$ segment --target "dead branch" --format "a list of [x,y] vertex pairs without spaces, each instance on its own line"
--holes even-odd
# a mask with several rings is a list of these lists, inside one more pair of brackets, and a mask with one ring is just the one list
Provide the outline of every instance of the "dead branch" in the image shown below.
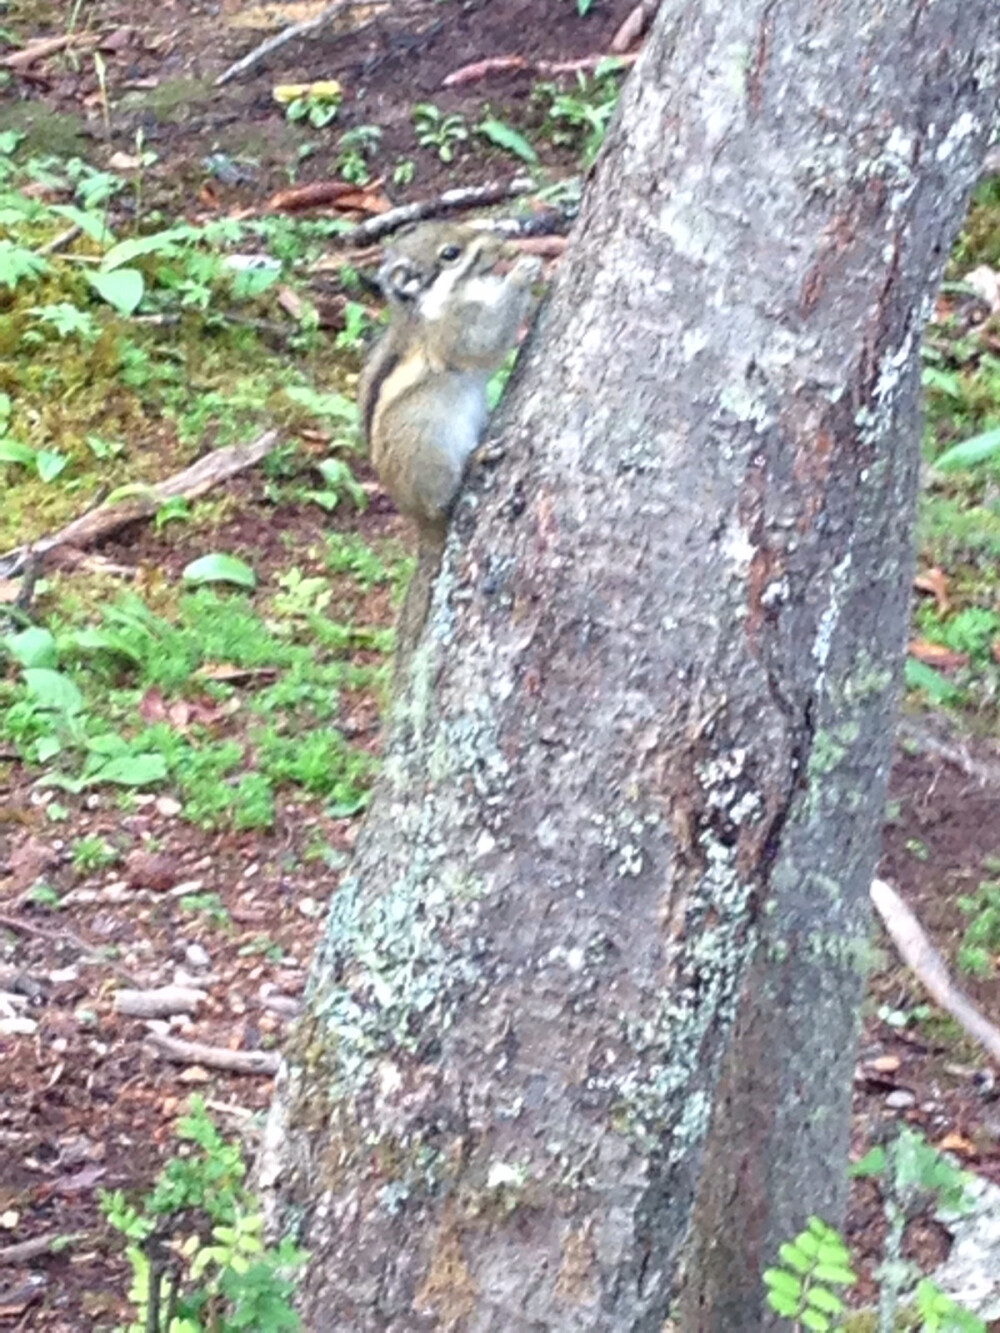
[[130,986],[137,988],[138,984],[133,974],[106,956],[99,950],[68,929],[61,929],[52,931],[4,913],[0,913],[0,926],[22,934],[32,935],[54,944],[65,943],[76,949],[90,962],[110,969]]
[[484,58],[455,70],[442,81],[442,87],[455,87],[475,82],[495,74],[515,72],[534,68],[532,63],[522,56],[516,55],[501,56]]
[[15,1265],[29,1261],[48,1253],[56,1248],[60,1249],[88,1238],[86,1233],[69,1233],[53,1232],[0,1248],[0,1267]]
[[165,1058],[174,1062],[191,1065],[196,1064],[229,1072],[256,1075],[274,1076],[278,1071],[280,1058],[276,1053],[261,1051],[235,1051],[171,1037],[150,1028],[147,1032],[147,1041]]
[[639,0],[614,35],[610,44],[610,50],[617,55],[628,52],[647,31],[659,7],[659,0]]
[[357,186],[345,181],[335,180],[323,180],[279,191],[270,197],[263,208],[266,213],[281,212],[294,212],[330,204],[340,205],[340,201],[350,198],[356,200],[360,192]]
[[[332,239],[338,248],[370,244],[410,223],[449,213],[496,204],[530,192],[535,184],[529,177],[518,177],[504,185],[494,182],[479,186],[453,188],[435,198],[404,205],[367,219],[348,231],[341,233]],[[0,563],[0,575],[4,572]]]
[[601,53],[566,61],[530,61],[526,58],[515,54],[485,58],[462,67],[448,74],[442,81],[442,87],[448,88],[466,85],[497,74],[526,71],[538,76],[552,77],[595,69],[605,61],[614,61],[620,66],[630,66],[638,59],[638,52],[616,54]]
[[954,766],[978,783],[983,788],[1000,788],[1000,757],[975,757],[966,745],[938,734],[929,723],[905,716],[899,719],[897,733],[900,738],[913,744],[919,752],[935,756]]
[[302,1001],[296,997],[279,994],[273,994],[260,998],[259,1002],[262,1007],[287,1020],[293,1020],[301,1015],[303,1007]]
[[951,1015],[967,1034],[979,1043],[996,1063],[1000,1065],[1000,1032],[952,981],[943,958],[930,941],[916,917],[895,890],[887,882],[877,879],[872,882],[870,890],[871,899],[902,959],[909,966],[935,1003]]
[[73,224],[37,249],[36,254],[44,256],[56,253],[70,244],[82,233],[82,227],[77,224]]
[[58,532],[35,543],[13,549],[0,557],[0,578],[14,577],[22,572],[32,557],[42,557],[59,546],[85,547],[109,535],[128,523],[152,516],[169,499],[198,497],[222,481],[230,478],[254,465],[271,452],[278,440],[277,431],[268,431],[252,444],[228,446],[211,452],[187,468],[162,482],[151,485],[140,494],[113,504],[101,505],[71,522]]
[[595,69],[604,62],[613,61],[620,67],[629,67],[637,61],[639,52],[618,55],[598,54],[571,60],[555,62],[540,61],[534,66],[540,75],[548,77],[587,71]]
[[[250,70],[288,42],[300,37],[316,33],[342,12],[356,7],[379,8],[387,6],[393,0],[335,0],[313,18],[292,24],[266,39],[246,55],[229,66],[215,81],[215,86],[220,87]],[[353,34],[370,25],[368,21],[351,30]]]
[[145,990],[121,989],[116,992],[114,998],[114,1007],[117,1012],[125,1016],[144,1019],[165,1018],[180,1013],[193,1013],[208,997],[205,991],[191,987],[171,985]]
[[20,72],[26,70],[35,62],[49,57],[70,46],[91,46],[96,44],[99,40],[96,34],[88,33],[67,33],[58,36],[36,40],[0,60],[0,66]]

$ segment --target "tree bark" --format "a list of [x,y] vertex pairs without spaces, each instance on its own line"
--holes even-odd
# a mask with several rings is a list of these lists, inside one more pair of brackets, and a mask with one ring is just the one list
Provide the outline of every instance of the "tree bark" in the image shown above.
[[665,0],[595,173],[571,249],[499,424],[508,456],[459,505],[428,625],[397,711],[378,792],[350,874],[337,892],[268,1130],[263,1179],[312,1252],[302,1314],[312,1332],[748,1330],[765,1326],[759,1272],[811,1211],[837,1222],[842,1208],[851,1074],[893,714],[903,650],[919,451],[919,342],[932,298],[993,126],[999,58],[996,0],[697,0]]

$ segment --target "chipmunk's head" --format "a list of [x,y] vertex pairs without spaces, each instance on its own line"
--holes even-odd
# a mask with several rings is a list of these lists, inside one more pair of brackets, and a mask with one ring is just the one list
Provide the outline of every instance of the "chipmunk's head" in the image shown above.
[[386,250],[377,281],[391,307],[433,319],[436,312],[447,307],[452,295],[468,280],[490,274],[504,256],[505,248],[503,240],[491,231],[465,224],[441,223],[421,223],[400,231]]

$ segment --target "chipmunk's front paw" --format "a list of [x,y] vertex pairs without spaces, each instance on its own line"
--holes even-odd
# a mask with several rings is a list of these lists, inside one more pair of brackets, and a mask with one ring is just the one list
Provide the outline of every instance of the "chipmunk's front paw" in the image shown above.
[[502,461],[506,454],[506,447],[501,442],[489,442],[478,447],[474,457],[476,464],[489,466],[494,465]]
[[540,277],[543,266],[543,260],[538,256],[524,255],[519,258],[511,272],[511,278],[520,285],[526,287],[530,286]]

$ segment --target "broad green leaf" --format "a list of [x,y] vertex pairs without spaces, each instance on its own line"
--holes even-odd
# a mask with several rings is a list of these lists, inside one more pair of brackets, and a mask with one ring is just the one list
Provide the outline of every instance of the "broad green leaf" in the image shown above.
[[0,239],[0,284],[13,290],[23,278],[36,278],[48,272],[50,268],[50,264],[31,249],[5,239]]
[[87,748],[89,752],[106,757],[115,757],[129,753],[128,744],[122,736],[114,732],[108,732],[87,738]]
[[83,231],[85,235],[99,245],[104,245],[114,240],[113,234],[108,227],[106,217],[102,212],[82,209],[75,205],[54,205],[51,211],[64,217]]
[[5,636],[0,643],[21,666],[26,668],[37,667],[55,668],[59,665],[55,638],[48,630],[38,626],[31,626],[22,631]]
[[850,1177],[862,1177],[880,1174],[886,1169],[886,1156],[885,1149],[879,1145],[870,1150],[857,1162],[850,1165],[847,1172]]
[[260,295],[278,282],[281,276],[280,268],[250,268],[235,272],[231,284],[231,293],[235,300],[250,300]]
[[104,501],[105,506],[111,506],[128,499],[146,499],[154,503],[158,498],[156,488],[152,484],[144,482],[125,483],[113,490],[107,495]]
[[800,1303],[798,1299],[790,1297],[776,1290],[771,1290],[766,1293],[767,1303],[780,1315],[791,1320],[796,1317],[799,1311]]
[[936,670],[928,665],[913,658],[907,658],[905,664],[905,682],[910,689],[922,689],[934,703],[940,704],[954,701],[961,697],[961,691]]
[[136,755],[123,755],[109,759],[87,777],[87,786],[105,782],[130,787],[138,787],[161,781],[167,776],[167,766],[164,757],[156,752]]
[[65,468],[69,461],[69,456],[54,450],[42,449],[37,452],[36,459],[36,468],[40,479],[46,483],[55,479]]
[[24,680],[36,703],[43,709],[61,712],[67,715],[73,715],[82,711],[84,706],[83,696],[77,686],[70,678],[55,670],[43,667],[25,668],[23,675]]
[[961,399],[965,392],[957,372],[942,370],[934,366],[926,366],[922,372],[922,383],[925,388],[936,389],[957,400]]
[[475,127],[482,136],[497,146],[513,154],[531,165],[538,164],[538,154],[524,135],[505,122],[494,117],[487,116]]
[[812,1259],[798,1248],[797,1244],[786,1242],[779,1247],[779,1254],[783,1262],[790,1268],[800,1273],[808,1273],[812,1266]]
[[138,664],[142,661],[141,655],[121,636],[104,630],[93,628],[86,628],[71,632],[61,637],[60,641],[65,649],[83,653],[106,652],[123,657]]
[[844,1303],[837,1295],[823,1286],[814,1286],[807,1291],[806,1298],[807,1302],[829,1315],[835,1315],[841,1313],[845,1308]]
[[250,566],[236,557],[223,553],[210,553],[188,564],[182,572],[182,577],[187,581],[193,583],[206,583],[219,582],[230,583],[249,588],[256,587],[256,575]]
[[105,271],[88,274],[88,279],[101,298],[125,317],[133,314],[141,302],[144,292],[144,281],[142,273],[135,269],[120,268],[110,272]]
[[0,463],[7,463],[23,465],[33,465],[36,458],[36,451],[29,446],[12,439],[0,439]]
[[143,237],[128,238],[113,246],[104,256],[102,263],[102,270],[107,273],[119,269],[136,258],[150,254],[176,254],[181,233],[179,229],[172,228]]
[[815,1310],[806,1309],[799,1314],[799,1319],[802,1325],[816,1333],[827,1333],[831,1326],[830,1320],[826,1316]]
[[934,466],[941,471],[951,471],[969,467],[982,462],[1000,453],[1000,427],[995,427],[959,443],[948,449],[935,460]]
[[849,1286],[854,1284],[857,1280],[855,1273],[847,1265],[841,1265],[820,1263],[816,1266],[813,1275],[816,1280],[820,1282]]
[[790,1297],[798,1298],[802,1291],[802,1284],[799,1278],[786,1270],[778,1268],[768,1268],[763,1275],[763,1280],[768,1287],[781,1292]]
[[820,1240],[813,1232],[806,1231],[797,1236],[794,1243],[797,1249],[812,1259],[816,1258],[820,1249]]

